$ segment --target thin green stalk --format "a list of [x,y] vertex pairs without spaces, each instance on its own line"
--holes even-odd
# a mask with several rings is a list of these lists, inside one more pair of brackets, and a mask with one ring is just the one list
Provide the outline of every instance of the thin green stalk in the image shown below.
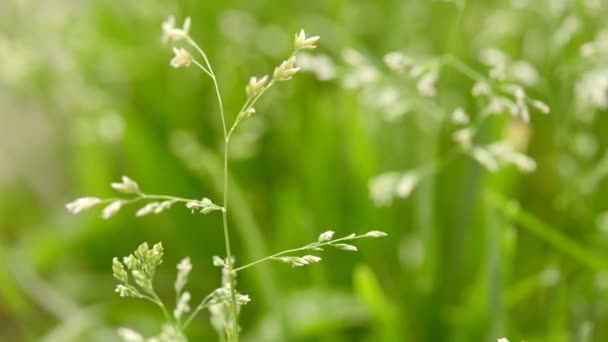
[[[186,140],[179,142],[174,139],[172,146],[174,153],[190,172],[195,175],[203,182],[210,182],[217,191],[221,192],[223,185],[223,162],[221,158],[199,143],[189,134]],[[263,258],[268,254],[265,240],[263,238],[262,230],[247,204],[242,190],[237,183],[229,179],[231,209],[230,214],[234,220],[233,227],[237,228],[245,247],[244,252],[253,260]],[[283,309],[281,292],[277,289],[275,275],[271,267],[262,264],[253,276],[256,281],[261,298],[265,302],[277,312],[282,322],[286,322],[285,314]],[[199,160],[203,162],[204,170],[200,168]],[[279,328],[288,329],[286,323]],[[281,330],[281,336],[285,336]]]
[[214,87],[219,107],[224,139],[224,152],[223,175],[223,207],[222,216],[227,264],[229,276],[229,281],[231,288],[231,309],[233,318],[231,341],[238,342],[238,313],[236,299],[236,286],[233,271],[233,265],[227,215],[228,207],[228,164],[229,142],[229,138],[224,111],[223,103],[216,76],[210,63],[206,55],[196,42],[187,36],[187,40],[201,55],[206,65],[206,69],[197,63],[201,69],[205,70],[212,80]]
[[[223,166],[223,201],[222,216],[228,273],[228,279],[231,289],[231,309],[233,317],[232,331],[229,337],[231,341],[238,342],[238,310],[236,300],[236,286],[234,264],[231,249],[230,238],[228,226],[228,158],[230,138],[243,117],[266,91],[273,86],[276,81],[275,77],[257,94],[253,97],[246,100],[242,108],[238,113],[232,126],[228,129],[224,112],[223,103],[216,76],[210,63],[203,49],[192,39],[186,35],[187,42],[196,49],[202,56],[205,66],[193,59],[193,63],[206,73],[212,79],[219,107],[224,139]],[[289,58],[290,59],[299,51],[295,50]]]
[[204,66],[194,59],[192,59],[192,62],[202,70],[210,77],[213,78],[213,76]]
[[175,326],[174,322],[161,299],[158,296],[152,288],[150,291],[154,304],[155,302],[161,309],[164,315],[167,322],[174,326]]
[[225,209],[222,213],[225,243],[227,256],[227,264],[229,276],[229,280],[231,287],[231,307],[233,316],[232,339],[233,341],[238,342],[238,314],[236,300],[236,289],[235,278],[233,272],[234,263],[231,255],[230,242],[228,227],[227,211],[228,201],[228,149],[229,145],[228,140],[225,140],[224,149],[224,171],[223,175],[224,187],[224,198],[223,205]]

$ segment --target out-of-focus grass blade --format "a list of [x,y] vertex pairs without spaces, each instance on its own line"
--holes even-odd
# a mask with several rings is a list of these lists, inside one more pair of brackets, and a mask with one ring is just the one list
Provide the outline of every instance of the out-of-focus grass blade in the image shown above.
[[[8,268],[2,267],[0,270],[0,297],[2,304],[2,310],[6,310],[17,316],[21,315],[28,311],[27,302],[18,289],[18,287],[13,277]],[[9,257],[6,255],[4,246],[0,242],[0,264],[7,265],[9,264]]]
[[399,319],[398,309],[388,300],[382,290],[378,280],[369,267],[365,265],[360,265],[355,268],[353,276],[354,288],[357,296],[367,308],[376,322],[374,332],[375,336],[369,340],[378,341],[406,341],[404,336],[401,336],[400,328],[404,325],[403,321]]
[[556,229],[546,224],[531,214],[520,208],[518,203],[510,200],[495,192],[487,191],[486,196],[487,200],[499,210],[504,215],[522,227],[542,240],[548,243],[561,252],[567,255],[589,269],[596,271],[604,271],[608,270],[608,264],[600,257],[588,251],[573,240],[560,232]]

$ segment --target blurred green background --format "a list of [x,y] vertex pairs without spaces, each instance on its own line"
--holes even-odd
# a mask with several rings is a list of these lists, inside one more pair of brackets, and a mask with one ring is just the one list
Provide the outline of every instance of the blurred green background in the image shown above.
[[[221,1],[4,0],[0,2],[0,341],[116,341],[115,328],[128,325],[148,335],[157,334],[163,315],[148,302],[120,298],[114,293],[110,259],[130,253],[143,241],[164,243],[166,255],[156,282],[161,296],[171,302],[175,263],[189,255],[194,265],[189,288],[196,301],[220,284],[219,270],[211,265],[211,256],[224,254],[220,215],[194,215],[179,206],[164,214],[135,219],[134,208],[126,208],[110,220],[100,220],[98,210],[74,217],[65,211],[64,204],[83,195],[113,197],[109,184],[127,174],[147,192],[195,198],[221,198],[221,128],[211,82],[198,69],[170,69],[171,49],[160,43],[160,24],[169,15],[192,16],[192,36],[204,47],[217,73],[230,119],[244,101],[244,86],[250,76],[267,74],[291,52],[293,33],[301,28],[322,38],[315,54],[329,56],[336,71],[336,78],[322,82],[307,72],[273,89],[256,106],[257,114],[242,125],[231,150],[231,226],[237,262],[245,263],[270,253],[306,244],[330,228],[340,235],[377,229],[388,232],[389,238],[359,242],[359,253],[324,251],[322,263],[299,269],[272,263],[240,273],[239,288],[254,300],[242,310],[243,341],[493,341],[502,336],[514,341],[608,341],[608,204],[605,177],[608,173],[607,54],[594,58],[581,57],[581,47],[607,28],[608,6],[601,0],[487,1],[281,1],[259,0]],[[377,84],[397,85],[404,100],[420,98],[405,77],[393,75],[381,62],[389,51],[406,50],[429,56],[453,55],[484,75],[488,69],[478,61],[480,50],[495,46],[514,59],[525,59],[537,69],[541,81],[527,91],[553,108],[550,116],[533,112],[529,126],[517,126],[530,140],[526,153],[537,161],[537,171],[524,175],[511,167],[491,174],[463,155],[420,182],[408,199],[395,199],[390,206],[376,207],[368,193],[368,180],[386,171],[411,169],[443,158],[453,147],[449,114],[458,105],[474,115],[477,106],[470,92],[473,82],[453,69],[442,67],[435,96],[390,121],[364,92],[344,86],[349,64],[343,53],[353,48],[377,71]],[[503,114],[483,126],[482,139],[488,142],[503,138],[516,121]],[[217,340],[204,312],[188,330],[192,341]],[[597,48],[608,50],[607,34]]]

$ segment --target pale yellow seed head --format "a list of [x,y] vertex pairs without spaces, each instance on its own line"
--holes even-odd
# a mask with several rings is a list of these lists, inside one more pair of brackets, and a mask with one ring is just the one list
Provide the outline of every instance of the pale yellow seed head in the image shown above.
[[167,20],[162,23],[162,35],[161,40],[163,44],[167,44],[171,42],[187,39],[191,24],[191,20],[189,16],[185,20],[182,28],[175,28],[175,18],[171,15]]
[[171,60],[170,65],[175,68],[185,67],[189,67],[191,65],[192,61],[192,57],[188,51],[183,48],[174,48],[173,50],[175,55],[173,59]]
[[315,36],[307,38],[305,33],[303,29],[301,30],[295,34],[294,42],[295,50],[312,49],[316,48],[316,44],[317,42],[320,38],[319,36]]
[[245,88],[246,94],[248,98],[258,95],[264,88],[266,85],[268,78],[266,74],[265,76],[264,76],[258,80],[257,77],[251,77],[249,82],[246,86]]
[[301,69],[295,66],[296,58],[297,57],[293,56],[287,60],[282,62],[281,65],[276,68],[273,75],[275,79],[279,81],[284,81],[289,80]]

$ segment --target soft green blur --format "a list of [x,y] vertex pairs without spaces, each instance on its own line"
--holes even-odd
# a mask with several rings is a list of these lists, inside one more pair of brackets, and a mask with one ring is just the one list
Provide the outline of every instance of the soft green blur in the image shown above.
[[[225,1],[1,0],[0,5],[0,341],[117,341],[116,327],[129,326],[149,336],[158,333],[163,315],[151,303],[116,296],[111,270],[111,257],[127,255],[143,241],[164,243],[166,257],[155,282],[161,296],[173,304],[172,284],[178,260],[189,255],[194,266],[189,287],[195,302],[219,285],[220,275],[210,258],[225,254],[220,215],[198,215],[178,206],[162,214],[136,219],[130,207],[105,221],[96,210],[72,217],[63,205],[84,195],[114,196],[109,184],[127,174],[148,192],[196,198],[221,196],[221,126],[211,81],[198,69],[171,69],[172,48],[160,44],[160,23],[169,15],[192,17],[192,35],[207,52],[217,74],[231,122],[245,98],[244,87],[250,76],[267,74],[291,52],[293,33],[301,28],[322,38],[315,52],[329,55],[339,67],[346,48],[356,49],[381,69],[382,57],[390,51],[408,49],[431,55],[453,54],[483,74],[488,69],[477,61],[481,47],[497,46],[514,58],[530,61],[538,70],[542,81],[529,92],[552,107],[550,116],[534,112],[528,128],[501,117],[484,126],[484,140],[501,139],[509,126],[531,139],[526,152],[538,162],[537,172],[524,176],[511,167],[492,175],[463,155],[422,182],[407,199],[396,199],[390,207],[376,207],[368,194],[368,180],[382,172],[408,169],[442,159],[453,146],[448,120],[418,109],[390,122],[363,104],[359,91],[342,87],[340,80],[321,82],[308,72],[274,88],[256,105],[257,113],[240,127],[231,152],[231,230],[237,262],[246,263],[271,253],[307,244],[329,228],[342,235],[376,229],[388,232],[388,238],[361,241],[358,254],[326,250],[321,263],[298,269],[274,262],[240,272],[238,288],[254,300],[241,311],[242,341],[495,341],[502,336],[514,341],[607,341],[608,335],[608,217],[607,182],[608,112],[578,110],[574,95],[578,77],[589,68],[608,68],[608,59],[594,66],[580,60],[579,47],[607,27],[608,7],[600,1],[471,1],[461,4],[426,0],[300,1],[247,0]],[[470,92],[472,81],[447,67],[441,71],[437,97],[427,100],[448,113],[458,105],[476,108]],[[217,341],[206,312],[188,330],[192,341]],[[564,46],[556,44],[556,34],[571,19],[576,27]]]

